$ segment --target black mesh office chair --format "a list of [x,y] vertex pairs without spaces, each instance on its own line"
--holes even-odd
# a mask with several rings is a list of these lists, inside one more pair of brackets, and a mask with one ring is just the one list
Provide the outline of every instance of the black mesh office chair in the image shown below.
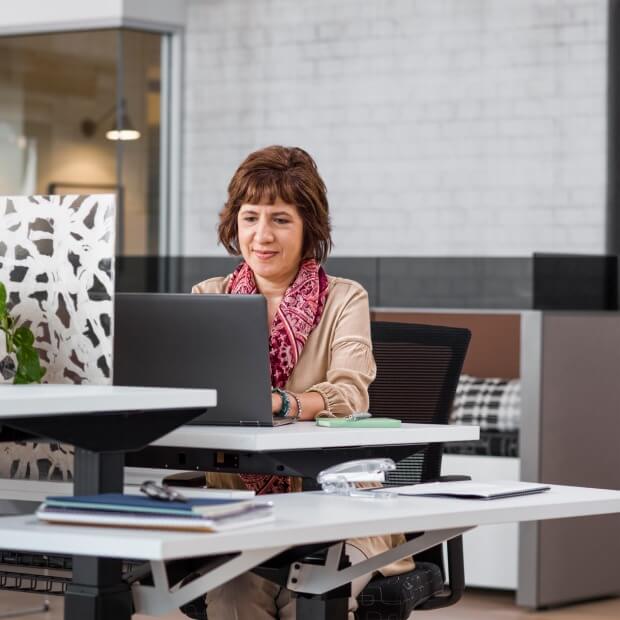
[[[449,419],[452,403],[470,338],[470,331],[463,329],[411,324],[376,322],[372,324],[373,353],[377,364],[377,378],[370,388],[370,410],[374,416],[399,418],[404,422],[446,424]],[[415,556],[416,568],[408,573],[391,577],[376,576],[358,597],[358,620],[405,620],[414,609],[433,609],[454,604],[461,598],[464,588],[464,575],[462,541],[460,536],[447,542],[449,582],[446,582],[446,573],[443,563],[442,544]],[[422,451],[399,462],[396,471],[390,472],[386,485],[404,485],[441,479],[442,444],[431,444]]]

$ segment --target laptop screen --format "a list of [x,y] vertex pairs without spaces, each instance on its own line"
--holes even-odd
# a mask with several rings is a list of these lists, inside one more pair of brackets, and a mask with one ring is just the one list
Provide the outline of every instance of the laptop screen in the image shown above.
[[272,425],[266,301],[261,295],[219,295],[117,293],[115,297],[113,370],[113,384],[158,387],[212,388],[217,390],[217,406],[191,424]]

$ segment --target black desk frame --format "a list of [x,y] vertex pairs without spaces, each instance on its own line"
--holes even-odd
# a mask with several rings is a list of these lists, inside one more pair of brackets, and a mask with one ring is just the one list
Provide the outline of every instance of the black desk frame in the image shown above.
[[125,466],[152,468],[180,469],[226,473],[254,473],[301,477],[306,490],[316,488],[316,478],[319,472],[329,467],[349,460],[375,458],[390,458],[399,461],[424,449],[427,444],[413,444],[409,445],[386,445],[284,450],[262,451],[255,452],[201,448],[185,448],[162,446],[151,446],[139,451],[126,454]]
[[[138,450],[205,412],[205,408],[193,408],[153,411],[115,411],[66,415],[56,414],[3,418],[0,427],[0,442],[15,441],[56,441],[75,445],[74,476],[74,494],[93,494],[107,492],[122,492],[124,484],[123,470],[125,459],[125,452]],[[130,586],[121,579],[122,560],[84,556],[73,556],[73,578],[65,595],[65,620],[110,620],[130,620],[133,610]],[[148,414],[148,425],[144,420]]]

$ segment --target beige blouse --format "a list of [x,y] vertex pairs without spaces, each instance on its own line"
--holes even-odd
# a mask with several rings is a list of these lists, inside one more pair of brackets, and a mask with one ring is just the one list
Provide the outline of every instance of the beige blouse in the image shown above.
[[[327,406],[322,415],[345,416],[353,412],[368,411],[368,387],[375,377],[376,369],[371,346],[368,296],[363,287],[354,281],[328,276],[328,295],[321,320],[309,335],[297,364],[287,382],[286,389],[295,393],[315,391],[322,395]],[[191,288],[193,293],[225,293],[230,276],[207,279]]]
[[[338,277],[328,276],[328,295],[321,320],[309,335],[297,364],[287,382],[286,389],[296,393],[314,391],[321,394],[325,402],[325,410],[318,415],[345,416],[353,412],[368,411],[368,388],[376,376],[376,367],[372,353],[370,334],[370,317],[368,296],[364,288],[356,282]],[[351,540],[347,541],[371,557],[405,541],[401,534]],[[208,472],[208,486],[222,488],[246,488],[238,475]],[[225,293],[230,276],[208,279],[194,286],[191,293]],[[380,572],[387,576],[413,570],[413,561],[408,558],[385,566]],[[293,491],[301,491],[301,478],[292,478]]]

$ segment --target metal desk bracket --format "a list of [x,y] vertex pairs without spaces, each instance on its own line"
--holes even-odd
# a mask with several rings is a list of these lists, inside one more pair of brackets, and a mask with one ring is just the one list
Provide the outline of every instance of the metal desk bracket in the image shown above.
[[356,459],[389,457],[399,461],[424,449],[427,444],[356,446],[336,449],[332,448],[283,450],[257,452],[226,450],[219,450],[204,448],[183,448],[153,445],[147,447],[136,452],[126,452],[126,466],[206,471],[212,471],[222,473],[250,473],[271,474],[300,477],[314,481],[321,470],[346,461]]
[[179,588],[172,591],[169,582],[164,561],[150,561],[154,586],[134,584],[132,590],[135,613],[143,613],[149,615],[162,615],[178,608],[219,586],[244,573],[284,551],[288,547],[272,547],[272,548],[244,551],[225,563],[211,570],[202,576]]
[[314,594],[324,594],[361,576],[377,570],[393,562],[418,553],[455,537],[473,528],[469,527],[429,531],[414,539],[350,567],[339,570],[338,565],[343,548],[344,542],[337,543],[329,548],[324,565],[308,564],[296,562],[291,565],[287,584],[287,588],[295,592]]

